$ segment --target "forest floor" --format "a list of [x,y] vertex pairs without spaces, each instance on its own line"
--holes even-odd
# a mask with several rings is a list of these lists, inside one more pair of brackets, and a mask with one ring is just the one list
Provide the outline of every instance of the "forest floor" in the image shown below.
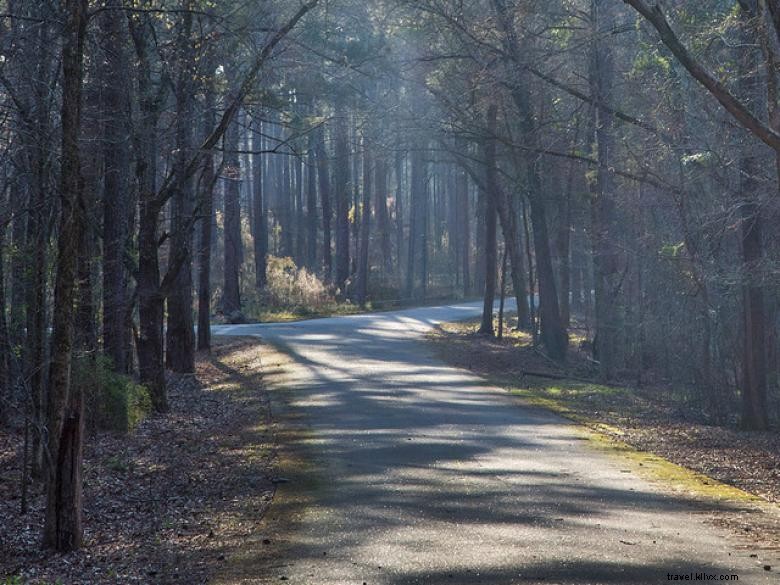
[[190,585],[205,583],[224,566],[256,530],[273,497],[279,479],[274,476],[276,454],[268,397],[260,378],[260,346],[255,339],[218,340],[212,356],[199,356],[196,375],[170,379],[170,414],[147,419],[129,436],[98,432],[87,439],[85,453],[85,548],[69,555],[45,555],[39,548],[44,498],[36,493],[31,497],[29,513],[20,516],[19,490],[22,433],[0,435],[0,584],[32,583],[39,584],[180,583]]
[[[429,336],[441,358],[453,365],[471,370],[533,405],[545,408],[584,425],[612,442],[655,455],[702,475],[704,484],[711,478],[773,503],[780,503],[780,435],[777,431],[759,432],[740,431],[735,425],[718,425],[703,419],[701,406],[667,388],[659,386],[634,387],[614,385],[606,386],[590,381],[595,375],[592,365],[582,351],[573,350],[565,371],[534,348],[527,333],[510,330],[502,340],[477,334],[479,321],[440,324]],[[771,532],[772,540],[780,544],[780,526],[756,526],[753,518],[742,526],[737,519],[730,521],[738,530]]]

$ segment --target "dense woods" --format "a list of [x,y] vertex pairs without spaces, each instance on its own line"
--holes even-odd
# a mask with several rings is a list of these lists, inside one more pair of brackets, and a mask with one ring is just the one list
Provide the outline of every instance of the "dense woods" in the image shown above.
[[[780,131],[780,3],[775,0],[717,0],[705,3],[645,0],[423,0],[235,2],[231,0],[5,0],[0,11],[0,415],[4,429],[25,434],[22,509],[29,490],[47,493],[43,545],[61,551],[80,547],[82,539],[81,452],[91,430],[104,426],[126,430],[137,409],[167,412],[166,371],[193,373],[196,351],[210,350],[209,323],[257,321],[271,309],[356,310],[447,299],[485,299],[481,333],[494,336],[493,304],[508,293],[517,300],[517,317],[510,325],[529,331],[543,355],[562,363],[573,350],[588,352],[595,377],[602,381],[679,387],[713,421],[763,431],[780,420],[780,305],[778,296]],[[109,382],[95,388],[94,371]]]

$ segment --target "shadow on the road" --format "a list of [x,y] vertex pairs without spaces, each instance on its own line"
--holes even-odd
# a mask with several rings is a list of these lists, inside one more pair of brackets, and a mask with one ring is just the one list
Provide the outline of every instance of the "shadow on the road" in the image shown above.
[[[290,579],[297,583],[336,583],[323,577],[335,566],[352,566],[349,581],[399,585],[553,583],[665,583],[669,572],[731,573],[727,565],[691,563],[696,558],[685,531],[658,524],[665,518],[685,518],[725,506],[691,497],[658,493],[643,482],[623,481],[620,476],[599,478],[573,455],[580,452],[581,436],[558,417],[537,409],[515,408],[510,398],[490,389],[469,373],[440,365],[424,344],[410,339],[409,333],[426,329],[435,320],[383,315],[321,325],[278,327],[264,336],[298,364],[289,380],[293,403],[301,406],[310,434],[300,434],[299,448],[323,462],[323,480],[317,489],[315,509],[287,511],[298,517],[305,515],[305,532],[294,532],[269,558],[280,559],[278,574],[284,577],[287,563],[309,572],[310,580]],[[469,540],[484,548],[482,540],[495,541],[496,547],[470,562]],[[350,559],[368,557],[377,562],[373,567]],[[436,548],[450,559],[429,557]],[[385,543],[373,551],[374,538]],[[281,490],[297,490],[294,482]],[[349,510],[347,518],[332,514]]]

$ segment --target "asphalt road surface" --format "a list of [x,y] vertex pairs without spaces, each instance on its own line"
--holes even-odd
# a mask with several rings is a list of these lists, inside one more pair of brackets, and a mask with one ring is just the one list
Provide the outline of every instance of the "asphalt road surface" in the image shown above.
[[289,533],[275,535],[257,569],[239,582],[343,585],[472,584],[580,583],[671,583],[670,576],[703,574],[710,581],[737,574],[740,583],[779,583],[780,566],[765,570],[766,553],[751,558],[752,549],[731,531],[714,527],[711,519],[719,513],[711,503],[674,493],[628,469],[619,459],[594,449],[575,426],[553,415],[522,404],[468,372],[444,365],[422,338],[435,323],[473,317],[481,312],[478,302],[291,323],[213,327],[216,335],[254,335],[286,352],[294,360],[284,368],[285,383],[294,388],[291,409],[299,414],[306,431],[296,440],[318,468],[316,481],[281,483],[280,498],[304,490],[309,503],[290,520]]

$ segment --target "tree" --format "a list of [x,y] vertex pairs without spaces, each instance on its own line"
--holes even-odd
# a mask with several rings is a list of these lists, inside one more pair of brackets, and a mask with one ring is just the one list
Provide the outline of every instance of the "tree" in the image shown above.
[[81,102],[83,79],[84,40],[86,35],[88,0],[66,0],[64,9],[65,21],[62,50],[63,90],[61,115],[62,129],[62,161],[60,175],[60,198],[61,204],[56,276],[54,294],[54,322],[49,383],[48,416],[48,446],[46,519],[43,534],[43,546],[64,552],[78,549],[82,542],[82,481],[81,477],[84,422],[83,417],[83,396],[80,388],[71,385],[71,370],[74,318],[73,307],[76,289],[79,243],[84,225],[79,141],[81,125]]

